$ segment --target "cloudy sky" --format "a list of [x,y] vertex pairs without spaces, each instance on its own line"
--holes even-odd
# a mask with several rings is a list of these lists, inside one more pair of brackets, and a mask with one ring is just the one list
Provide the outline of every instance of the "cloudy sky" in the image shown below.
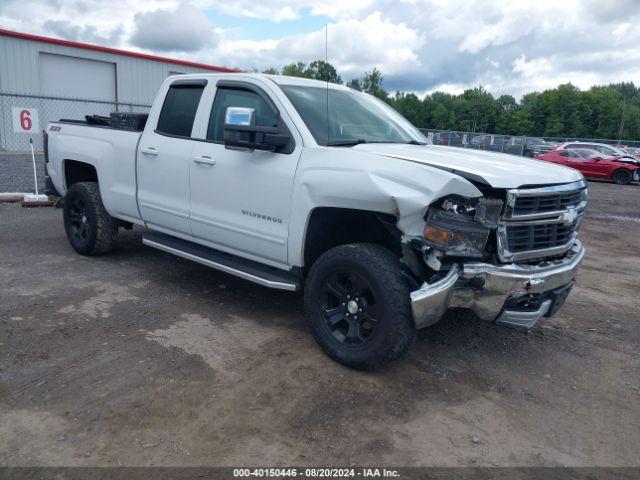
[[279,68],[288,63],[324,58],[325,28],[328,24],[329,61],[335,65],[345,81],[376,67],[383,72],[385,88],[423,94],[437,89],[457,93],[466,88],[481,85],[495,94],[509,93],[518,97],[527,91],[546,89],[568,81],[583,89],[595,84],[624,81],[640,82],[640,0],[450,0],[330,0],[323,2],[312,0],[193,0],[188,2],[169,0],[0,0],[0,24],[2,28],[244,69]]

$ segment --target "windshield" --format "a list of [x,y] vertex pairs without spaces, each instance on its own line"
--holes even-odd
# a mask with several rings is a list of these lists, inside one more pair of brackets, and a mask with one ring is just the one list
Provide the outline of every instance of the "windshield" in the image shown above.
[[615,155],[622,156],[626,155],[625,152],[618,148],[613,146],[608,145],[606,146],[600,146],[599,150],[604,153],[608,155]]
[[282,89],[300,115],[319,145],[353,145],[359,143],[407,143],[426,144],[431,143],[422,133],[388,105],[372,96],[359,91],[292,85],[281,85]]

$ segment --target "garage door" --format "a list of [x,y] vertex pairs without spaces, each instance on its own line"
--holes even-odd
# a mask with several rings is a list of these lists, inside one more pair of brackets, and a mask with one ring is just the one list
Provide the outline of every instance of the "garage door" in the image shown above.
[[75,57],[45,53],[41,52],[39,57],[41,93],[47,95],[112,101],[116,101],[116,67],[114,63],[98,61]]

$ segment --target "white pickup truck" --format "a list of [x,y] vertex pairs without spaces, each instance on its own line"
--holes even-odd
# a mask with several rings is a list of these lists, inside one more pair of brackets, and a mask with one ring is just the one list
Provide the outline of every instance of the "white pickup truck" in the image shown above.
[[49,185],[64,198],[64,224],[71,246],[82,255],[104,254],[114,248],[119,227],[145,226],[144,244],[272,288],[304,291],[306,314],[314,337],[327,355],[353,368],[368,368],[402,356],[420,329],[439,321],[449,309],[467,309],[481,319],[526,328],[555,313],[564,302],[585,253],[576,235],[587,203],[587,186],[579,171],[510,155],[431,145],[421,133],[389,106],[369,95],[343,86],[305,79],[242,73],[183,75],[166,79],[146,119],[132,115],[128,130],[119,117],[53,122],[47,127],[45,142]]

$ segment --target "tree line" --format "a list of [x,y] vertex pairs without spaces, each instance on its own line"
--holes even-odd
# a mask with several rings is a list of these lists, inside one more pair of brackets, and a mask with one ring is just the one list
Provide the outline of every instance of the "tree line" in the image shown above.
[[[467,90],[457,95],[437,91],[420,98],[413,93],[397,92],[392,94],[383,88],[383,74],[375,68],[345,83],[354,88],[365,91],[385,101],[418,127],[423,128],[515,135],[640,140],[640,89],[632,83],[617,83],[592,87],[588,90],[583,91],[569,83],[544,91],[525,94],[519,102],[511,94],[495,97],[481,86]],[[342,84],[343,80],[333,65],[322,60],[317,60],[310,63],[298,62],[283,67],[281,71],[271,68],[262,72],[310,78]]]

